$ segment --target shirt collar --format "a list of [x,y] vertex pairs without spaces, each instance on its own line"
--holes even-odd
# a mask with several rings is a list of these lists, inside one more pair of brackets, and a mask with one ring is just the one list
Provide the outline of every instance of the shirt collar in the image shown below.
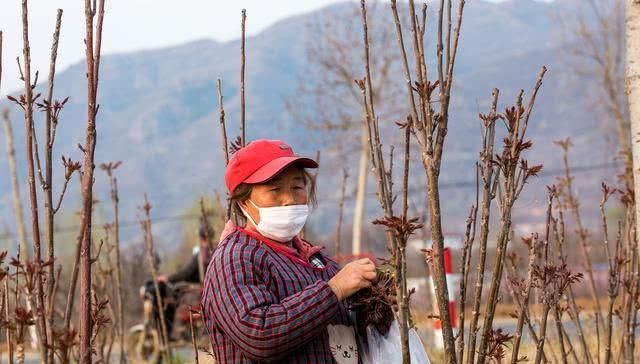
[[270,242],[271,244],[275,244],[279,249],[284,250],[293,255],[297,256],[307,262],[309,262],[311,256],[321,251],[325,247],[321,246],[315,246],[305,240],[298,237],[294,237],[291,242],[291,246],[285,243],[275,241],[264,236],[255,230],[251,230],[240,227],[237,228],[244,232],[257,237],[261,240]]

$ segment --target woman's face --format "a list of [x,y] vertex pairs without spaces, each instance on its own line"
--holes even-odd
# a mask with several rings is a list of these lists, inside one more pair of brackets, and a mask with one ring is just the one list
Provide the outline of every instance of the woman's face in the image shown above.
[[[269,181],[263,184],[257,184],[253,186],[250,196],[250,200],[259,207],[270,207],[306,204],[308,204],[308,193],[303,172],[299,167],[293,166],[289,166],[284,170]],[[257,208],[247,200],[247,201],[240,202],[243,208],[252,218],[257,225],[260,221],[259,212]]]

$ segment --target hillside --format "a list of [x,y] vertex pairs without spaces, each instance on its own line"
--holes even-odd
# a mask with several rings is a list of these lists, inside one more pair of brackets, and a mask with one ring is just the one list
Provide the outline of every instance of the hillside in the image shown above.
[[[102,61],[99,96],[100,108],[98,125],[97,162],[121,160],[125,163],[118,172],[124,221],[131,222],[123,232],[127,239],[138,235],[136,216],[144,192],[148,193],[157,218],[180,215],[198,196],[223,190],[224,163],[221,154],[215,85],[217,77],[222,79],[229,134],[235,136],[239,114],[239,41],[221,42],[201,40],[175,47],[127,54],[106,55]],[[471,180],[475,174],[473,166],[480,140],[477,113],[485,109],[492,87],[499,87],[504,101],[512,102],[519,88],[530,89],[541,65],[549,68],[529,129],[536,144],[531,162],[543,163],[548,170],[560,167],[559,151],[551,141],[571,135],[576,146],[572,156],[575,165],[589,165],[610,162],[601,116],[585,102],[582,90],[594,86],[595,80],[588,77],[572,78],[558,34],[550,15],[565,5],[524,0],[513,0],[500,4],[478,1],[468,2],[463,25],[452,110],[442,182],[448,184]],[[296,93],[305,64],[305,44],[315,41],[308,25],[328,12],[344,12],[355,3],[343,3],[319,11],[282,20],[259,34],[247,39],[247,114],[249,139],[263,137],[289,139],[299,153],[311,155],[326,147],[316,133],[308,130],[286,110],[285,101]],[[78,143],[84,139],[85,91],[85,64],[77,64],[57,74],[56,97],[71,97],[58,127],[56,162],[63,153],[79,160]],[[332,230],[338,177],[331,171],[345,160],[324,152],[321,173],[320,206],[313,220],[322,233]],[[450,220],[449,231],[456,232],[462,229],[466,211],[472,199],[468,189],[444,188],[444,213]],[[0,221],[14,233],[7,163],[3,145],[0,161]],[[538,179],[518,206],[522,220],[544,207],[544,185],[553,182],[552,176]],[[173,244],[181,235],[181,220],[160,218],[156,228],[165,244]],[[613,175],[613,171],[600,170],[587,174],[579,186],[581,198],[588,198],[598,191],[600,178]],[[12,110],[19,156],[24,151],[22,114]],[[98,170],[96,184],[98,199],[107,199],[105,175]],[[77,200],[78,185],[74,180],[65,206],[69,216]],[[421,190],[424,176],[416,172],[416,189]],[[26,204],[26,179],[22,176],[23,198]],[[369,209],[372,216],[377,212],[373,197]],[[355,158],[348,158],[349,167],[355,169]],[[20,167],[24,169],[24,159],[19,159]],[[312,105],[296,105],[304,109]]]

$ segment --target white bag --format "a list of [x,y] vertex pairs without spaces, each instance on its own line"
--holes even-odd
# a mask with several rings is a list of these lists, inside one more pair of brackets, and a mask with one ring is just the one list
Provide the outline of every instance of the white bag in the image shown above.
[[[360,348],[360,356],[362,360],[362,364],[389,364],[402,363],[402,354],[399,329],[397,321],[394,320],[387,335],[381,335],[373,326],[368,326],[366,330],[367,338],[367,343],[361,343]],[[430,364],[430,361],[422,343],[417,333],[414,329],[409,329],[409,344],[410,348],[411,364]]]

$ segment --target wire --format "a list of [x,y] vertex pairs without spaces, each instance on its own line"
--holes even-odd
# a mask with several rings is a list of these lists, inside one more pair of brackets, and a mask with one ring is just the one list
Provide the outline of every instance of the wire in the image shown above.
[[[616,163],[603,163],[586,166],[571,167],[571,174],[583,174],[591,172],[620,166]],[[195,220],[200,218],[202,214],[180,214],[178,215],[172,215],[153,218],[153,222],[160,222],[183,221]],[[471,180],[459,180],[461,181],[446,182],[439,185],[441,190],[446,189],[461,189],[476,185],[476,182]],[[54,232],[59,233],[75,231],[79,230],[80,226],[76,224],[59,227],[54,228]],[[551,170],[543,171],[537,176],[542,177],[550,177],[564,174],[564,169],[553,169]],[[119,223],[120,228],[127,228],[139,226],[140,221],[123,221]],[[0,239],[8,239],[18,237],[14,234],[10,233],[5,233],[4,235],[0,235]],[[322,204],[338,200],[334,197],[330,197]],[[368,193],[368,195],[375,195],[375,193]],[[207,214],[211,216],[214,214]]]

